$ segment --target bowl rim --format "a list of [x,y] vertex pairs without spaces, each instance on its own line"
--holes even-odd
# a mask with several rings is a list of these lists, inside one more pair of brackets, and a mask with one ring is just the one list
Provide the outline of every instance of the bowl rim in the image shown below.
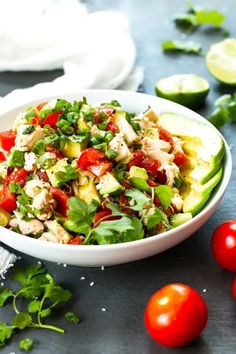
[[[49,242],[33,238],[10,230],[4,227],[0,226],[0,230],[6,232],[13,234],[17,238],[22,240],[22,236],[26,238],[29,244],[45,246],[53,251],[54,250],[65,250],[74,253],[86,252],[89,250],[94,253],[106,250],[109,251],[116,249],[117,250],[121,250],[128,247],[136,246],[151,243],[164,238],[173,236],[177,230],[180,232],[188,228],[191,223],[196,223],[213,208],[215,204],[221,200],[228,185],[229,184],[232,172],[232,158],[229,146],[224,137],[209,121],[199,114],[186,107],[174,102],[146,93],[122,90],[104,89],[82,89],[75,92],[68,92],[56,94],[49,96],[40,96],[35,100],[27,100],[24,104],[18,105],[10,109],[9,108],[1,110],[0,119],[4,115],[16,110],[20,110],[24,109],[26,105],[33,105],[39,102],[39,101],[50,100],[61,97],[69,100],[71,96],[78,96],[82,97],[92,93],[94,95],[103,93],[104,96],[112,93],[122,95],[146,96],[147,98],[157,99],[157,100],[173,107],[180,107],[186,114],[189,119],[200,121],[204,123],[216,131],[223,141],[225,146],[225,150],[223,175],[217,191],[209,200],[204,208],[200,212],[187,222],[175,228],[169,230],[162,233],[138,240],[114,244],[96,245],[80,245],[80,247],[75,247],[74,245]],[[1,240],[1,232],[0,234],[0,242]]]

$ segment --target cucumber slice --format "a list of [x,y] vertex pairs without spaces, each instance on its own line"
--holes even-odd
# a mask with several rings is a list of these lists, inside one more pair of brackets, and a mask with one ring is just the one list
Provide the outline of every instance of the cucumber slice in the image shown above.
[[229,38],[212,45],[206,56],[206,64],[209,71],[217,80],[225,84],[230,85],[236,85],[236,39],[233,38]]
[[156,87],[156,94],[161,97],[176,102],[185,106],[191,108],[197,107],[204,103],[205,100],[209,91],[209,83],[203,78],[199,76],[191,74],[183,74],[181,75],[175,75],[168,77],[162,79],[157,82]]

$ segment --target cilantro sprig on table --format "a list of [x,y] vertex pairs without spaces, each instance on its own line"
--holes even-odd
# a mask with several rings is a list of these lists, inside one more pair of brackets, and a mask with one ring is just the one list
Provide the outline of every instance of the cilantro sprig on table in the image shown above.
[[[11,300],[15,315],[10,325],[4,322],[0,322],[0,347],[4,347],[6,343],[13,335],[18,330],[23,330],[28,327],[31,328],[39,328],[52,330],[60,333],[64,333],[64,329],[58,327],[44,322],[45,318],[50,316],[58,305],[69,300],[72,295],[69,290],[65,289],[59,285],[53,277],[47,272],[46,268],[39,264],[35,264],[22,268],[17,268],[13,274],[13,278],[18,284],[18,288],[16,291],[6,288],[0,288],[0,307],[2,307]],[[19,309],[19,303],[21,306],[23,302],[25,304],[24,309]]]
[[218,128],[219,128],[223,127],[226,123],[231,122],[236,122],[236,93],[235,93],[231,95],[230,94],[226,94],[220,97],[216,100],[214,104],[215,108],[208,118],[208,119],[212,124]]

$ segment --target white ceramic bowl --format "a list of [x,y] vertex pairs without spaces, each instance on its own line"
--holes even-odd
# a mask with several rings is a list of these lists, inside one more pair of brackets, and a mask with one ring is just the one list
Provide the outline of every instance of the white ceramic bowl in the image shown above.
[[[41,259],[73,265],[82,266],[104,266],[120,264],[137,260],[159,253],[179,243],[191,235],[205,223],[214,212],[222,198],[230,179],[232,167],[232,160],[228,145],[224,139],[226,151],[224,161],[224,172],[223,177],[217,188],[203,210],[191,220],[184,224],[176,228],[155,236],[140,240],[125,243],[110,245],[86,245],[78,246],[57,244],[39,240],[18,234],[2,227],[0,231],[0,241],[17,250],[24,253]],[[158,113],[165,112],[173,112],[185,115],[191,119],[201,121],[216,129],[202,117],[196,113],[182,106],[164,99],[145,94],[132,92],[114,90],[85,90],[80,92],[70,94],[66,94],[62,97],[69,100],[80,99],[86,95],[89,103],[93,104],[99,102],[107,102],[113,99],[117,99],[126,110],[133,112],[140,113],[150,106]],[[14,107],[9,111],[2,115],[0,121],[0,130],[5,130],[10,128],[18,112],[23,111],[26,105],[19,107]],[[29,102],[29,105],[52,98],[39,97],[37,102]]]

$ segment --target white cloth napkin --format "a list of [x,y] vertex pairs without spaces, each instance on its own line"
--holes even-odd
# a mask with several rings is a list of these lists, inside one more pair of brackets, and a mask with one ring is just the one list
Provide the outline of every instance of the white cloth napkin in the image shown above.
[[86,6],[75,0],[0,0],[0,71],[20,71],[25,70],[36,71],[63,68],[65,73],[50,83],[42,83],[26,89],[16,90],[0,100],[0,112],[12,106],[36,99],[41,96],[59,95],[72,92],[86,88],[98,88],[136,90],[143,79],[143,69],[135,66],[136,52],[134,43],[130,33],[128,19],[123,13],[110,11],[101,11],[88,13]]
[[[136,53],[135,45],[131,36],[127,17],[122,13],[110,11],[104,11],[88,13],[87,8],[77,0],[0,0],[0,71],[39,71],[63,68],[65,74],[50,82],[41,83],[25,89],[18,88],[0,99],[0,114],[14,106],[25,104],[44,96],[62,95],[84,89],[93,88],[120,89],[136,91],[143,78],[143,68],[135,67]],[[0,247],[0,275],[4,274],[9,267],[14,263],[17,257]]]

